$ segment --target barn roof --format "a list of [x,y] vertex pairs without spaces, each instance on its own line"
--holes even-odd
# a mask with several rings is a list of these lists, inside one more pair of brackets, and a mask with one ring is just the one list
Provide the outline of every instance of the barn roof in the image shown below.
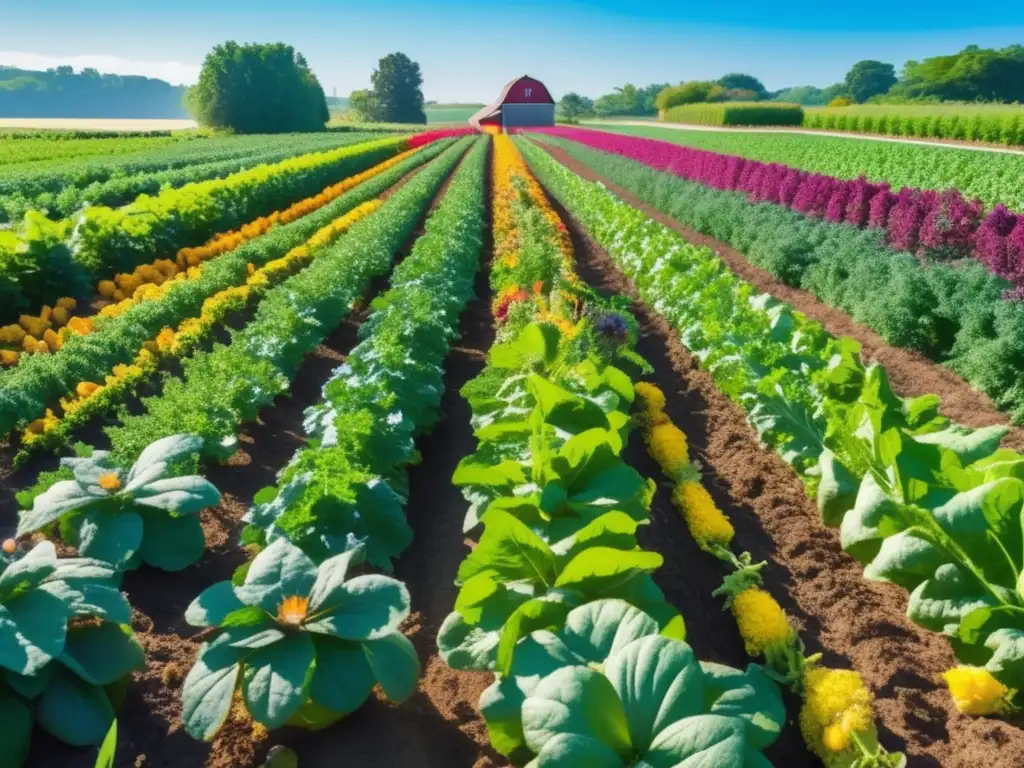
[[[524,74],[511,80],[504,86],[497,99],[493,102],[484,107],[470,117],[469,122],[474,125],[478,125],[481,121],[499,114],[503,103],[514,86],[522,80],[527,79],[532,80],[543,85],[539,80]],[[552,100],[544,103],[555,103]],[[548,98],[550,99],[550,92],[548,92]],[[547,92],[546,85],[543,89]]]

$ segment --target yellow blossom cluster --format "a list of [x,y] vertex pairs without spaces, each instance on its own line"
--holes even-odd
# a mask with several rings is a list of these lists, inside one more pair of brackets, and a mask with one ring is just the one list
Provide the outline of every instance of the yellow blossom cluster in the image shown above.
[[8,349],[0,349],[0,362],[4,365],[14,365],[18,363],[22,353],[39,354],[57,350],[62,347],[67,333],[91,333],[91,325],[80,318],[76,318],[71,315],[77,305],[76,299],[65,297],[57,300],[54,306],[45,305],[37,316],[24,314],[19,317],[19,323],[0,327],[0,344]]
[[950,691],[958,710],[964,714],[978,716],[999,714],[1009,711],[1011,692],[1008,687],[995,678],[989,671],[982,667],[968,666],[959,666],[943,672],[943,677]]
[[[141,266],[131,273],[118,274],[113,280],[101,281],[97,289],[101,296],[113,301],[100,310],[96,317],[106,319],[117,317],[141,302],[162,298],[177,281],[195,279],[201,274],[201,264],[214,257],[230,251],[267,232],[276,225],[289,223],[328,204],[356,186],[402,162],[423,148],[419,147],[399,154],[363,172],[347,178],[314,196],[298,202],[286,209],[252,221],[238,229],[215,236],[203,246],[178,250],[175,260],[158,260],[152,264]],[[0,346],[18,345],[19,349],[0,349],[0,364],[16,365],[22,352],[35,353],[54,352],[62,346],[65,328],[48,336],[53,325],[66,325],[66,330],[85,335],[94,331],[94,318],[70,317],[70,313],[75,307],[74,299],[60,299],[54,308],[44,307],[40,318],[22,316],[18,326],[0,327]],[[335,235],[322,233],[340,225],[344,215],[314,235],[332,240]],[[358,212],[366,205],[379,205],[379,201],[371,201],[353,210]],[[307,245],[319,245],[311,240]],[[281,258],[273,262],[280,266]],[[354,223],[350,221],[341,231]]]
[[878,744],[872,708],[873,697],[858,673],[851,670],[838,670],[809,665],[804,675],[804,701],[800,714],[800,727],[809,748],[829,766],[850,764],[848,760],[856,754],[847,754],[855,745],[855,740],[870,748]]
[[742,591],[732,599],[730,606],[749,655],[755,657],[764,655],[771,648],[791,645],[795,638],[795,633],[780,605],[769,593],[760,587],[752,586]]
[[267,263],[262,269],[255,269],[251,264],[245,285],[229,287],[204,300],[199,317],[185,318],[176,329],[165,327],[152,339],[146,342],[130,365],[116,364],[103,385],[83,381],[76,386],[75,397],[60,399],[63,419],[48,409],[46,416],[29,424],[22,436],[22,446],[32,446],[55,432],[68,417],[77,414],[79,419],[86,418],[99,407],[101,394],[106,402],[114,401],[154,373],[161,359],[184,355],[224,319],[229,312],[244,308],[255,295],[261,295],[267,288],[280,282],[310,260],[322,249],[358,222],[380,207],[383,201],[376,199],[362,204],[317,231],[306,244],[292,249],[285,256]]
[[711,552],[718,547],[727,547],[731,544],[735,531],[730,521],[714,502],[710,495],[698,479],[689,479],[677,484],[672,493],[672,501],[680,511],[691,535],[702,550]]

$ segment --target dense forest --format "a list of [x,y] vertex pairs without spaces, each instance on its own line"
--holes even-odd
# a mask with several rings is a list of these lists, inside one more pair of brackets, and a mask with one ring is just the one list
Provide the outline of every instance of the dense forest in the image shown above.
[[187,88],[183,86],[173,86],[161,80],[139,76],[103,74],[89,67],[76,74],[71,66],[63,66],[43,72],[0,66],[0,117],[113,118],[176,119],[190,117],[182,101]]

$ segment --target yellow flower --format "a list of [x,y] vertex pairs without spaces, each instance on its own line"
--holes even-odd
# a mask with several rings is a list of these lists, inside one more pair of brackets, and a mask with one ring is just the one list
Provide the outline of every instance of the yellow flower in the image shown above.
[[68,297],[62,297],[57,299],[56,306],[68,310],[73,310],[77,307],[77,302],[74,298]]
[[1008,710],[1010,690],[985,668],[970,666],[959,666],[943,672],[943,677],[950,691],[958,710],[964,714],[976,716],[998,714]]
[[664,393],[655,385],[651,383],[642,381],[635,383],[634,388],[635,393],[643,402],[644,409],[647,413],[652,415],[660,412],[664,410],[666,403],[666,399]]
[[698,480],[684,480],[673,489],[672,500],[681,512],[691,535],[701,548],[709,552],[714,545],[729,546],[734,535],[734,529],[730,521],[715,504],[707,491]]
[[20,361],[20,352],[13,350],[0,350],[0,364],[7,366],[14,366]]
[[82,381],[76,387],[76,395],[81,398],[86,398],[94,394],[101,386],[92,382]]
[[308,598],[300,596],[290,596],[285,598],[278,608],[277,622],[291,626],[299,626],[306,617],[308,609]]
[[781,607],[769,593],[758,587],[749,587],[738,594],[732,602],[731,607],[748,654],[755,657],[764,654],[769,647],[792,643],[795,633]]
[[687,438],[681,430],[669,421],[654,425],[647,435],[649,453],[659,465],[665,474],[677,480],[690,466],[689,462]]
[[871,743],[876,739],[872,707],[873,697],[857,672],[850,670],[834,670],[811,665],[806,669],[804,680],[804,702],[800,714],[800,726],[806,742],[813,752],[828,763],[838,754],[852,747],[852,736],[855,732],[861,739]]
[[121,481],[118,475],[114,471],[100,475],[98,479],[98,485],[103,489],[109,492],[118,490],[121,486]]

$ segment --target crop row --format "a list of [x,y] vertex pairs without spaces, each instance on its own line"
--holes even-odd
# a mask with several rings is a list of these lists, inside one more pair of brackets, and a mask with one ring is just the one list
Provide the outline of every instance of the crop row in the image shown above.
[[[0,663],[9,672],[0,688],[0,704],[11,728],[17,766],[26,754],[34,716],[58,738],[75,745],[98,744],[112,720],[118,695],[102,686],[125,684],[128,672],[143,665],[142,649],[131,634],[129,607],[114,585],[116,570],[145,565],[179,571],[202,556],[205,541],[196,513],[220,500],[216,489],[201,477],[185,474],[206,447],[202,437],[172,430],[125,460],[107,451],[86,450],[78,459],[66,460],[57,476],[43,476],[19,522],[19,535],[59,525],[61,537],[87,559],[56,561],[53,545],[44,541],[20,556],[14,539],[4,542],[0,599],[31,653],[8,653]],[[323,563],[319,572],[298,549],[283,541],[249,564],[245,583],[231,599],[249,610],[229,611],[235,632],[260,640],[241,651],[221,636],[192,672],[215,659],[246,655],[251,670],[261,669],[265,676],[246,674],[240,687],[254,717],[280,703],[268,688],[271,669],[288,681],[306,651],[322,649],[320,690],[343,664],[355,675],[375,648],[384,687],[410,649],[397,631],[403,595],[407,614],[408,592],[395,581],[371,575],[343,581],[357,551]],[[269,293],[253,320],[229,347],[216,347],[208,359],[233,351],[239,362],[247,342],[250,357],[269,356],[268,367],[278,366],[273,385],[280,388],[294,372],[297,360],[346,315],[373,275],[384,271],[465,148],[460,144],[415,177],[308,268]],[[214,615],[232,588],[227,581],[206,591],[187,612],[190,622]],[[186,696],[185,717],[190,724],[203,717],[201,705],[225,691],[225,670],[202,683],[199,704]],[[346,619],[342,601],[353,611],[385,609],[386,617],[356,638],[365,621]],[[256,414],[248,400],[231,423],[221,418],[222,436],[233,435],[239,422]],[[309,630],[299,639],[282,631],[303,625],[310,603]],[[331,685],[332,700],[353,694],[351,687]],[[226,693],[230,706],[238,676],[238,667]],[[280,590],[302,584],[304,597]],[[360,649],[351,639],[373,640]],[[80,639],[79,624],[90,633]],[[412,653],[412,681],[417,667]],[[256,408],[273,398],[261,397]],[[316,719],[316,709],[303,717]]]
[[1024,362],[1024,302],[1001,300],[1006,283],[976,263],[922,263],[912,256],[893,252],[870,231],[810,218],[776,205],[751,205],[743,195],[704,186],[615,155],[594,151],[574,142],[557,141],[570,155],[685,225],[735,246],[749,261],[786,283],[809,290],[825,303],[843,309],[856,321],[867,325],[895,346],[917,350],[953,369],[1019,422],[1024,418],[1024,394],[1019,385]]
[[1020,189],[1019,180],[1024,172],[1024,156],[1012,154],[806,134],[791,134],[739,131],[722,132],[692,131],[653,126],[618,126],[603,124],[601,129],[623,134],[635,135],[727,155],[735,155],[764,163],[776,163],[809,172],[850,180],[865,176],[873,183],[888,183],[894,188],[942,189],[955,186],[968,198],[978,198],[990,209],[1001,203],[1015,210],[1024,210],[1024,194]]
[[666,318],[725,394],[742,407],[761,436],[801,477],[817,501],[823,524],[840,528],[842,548],[864,565],[866,578],[895,583],[909,590],[908,617],[924,628],[947,635],[963,667],[947,677],[957,703],[975,714],[1005,711],[1024,682],[1024,658],[1019,641],[1024,623],[1024,601],[1018,589],[1022,563],[1024,492],[1024,457],[999,447],[1003,426],[973,431],[954,425],[938,413],[939,398],[933,394],[904,400],[893,394],[881,365],[863,366],[856,341],[832,337],[789,307],[762,295],[734,275],[709,248],[697,247],[622,202],[600,186],[582,180],[533,144],[523,148],[536,172],[634,282],[643,299]]
[[120,170],[108,178],[79,186],[67,184],[54,193],[49,191],[32,193],[37,183],[31,180],[19,185],[16,192],[0,196],[0,221],[18,221],[30,210],[42,211],[52,218],[69,217],[85,205],[99,205],[114,207],[129,203],[141,194],[156,195],[164,186],[179,187],[189,183],[222,177],[258,165],[274,163],[302,154],[349,145],[375,138],[372,133],[353,133],[323,136],[319,134],[292,136],[289,141],[274,140],[254,145],[242,154],[233,153],[227,157],[198,158],[189,164],[165,169],[145,170],[130,174]]
[[649,166],[713,188],[744,193],[752,203],[769,203],[786,207],[812,218],[882,231],[892,249],[913,254],[922,260],[952,261],[972,255],[994,273],[1017,286],[1016,298],[1024,298],[1024,221],[1017,227],[1018,217],[1001,205],[985,216],[980,200],[967,201],[956,188],[943,191],[904,188],[896,195],[886,183],[872,185],[863,176],[851,181],[733,156],[683,148],[664,142],[563,127],[549,130],[553,134],[607,152],[625,156]]
[[56,353],[26,356],[16,368],[0,373],[0,432],[7,433],[13,428],[43,416],[47,406],[76,388],[80,382],[99,382],[118,364],[128,364],[147,341],[153,340],[163,328],[176,326],[187,318],[198,315],[205,301],[221,291],[245,283],[250,264],[257,268],[282,257],[336,219],[360,205],[378,196],[419,165],[438,155],[450,142],[442,141],[424,148],[393,167],[370,178],[326,205],[292,222],[273,227],[267,233],[234,249],[229,248],[205,263],[199,273],[188,279],[165,282],[156,296],[147,298],[138,296],[124,302],[117,313],[97,321],[95,331],[87,334],[71,334]]
[[718,508],[702,483],[698,465],[690,459],[687,435],[673,423],[664,409],[666,401],[663,391],[643,381],[635,386],[640,404],[639,420],[649,453],[672,483],[671,501],[679,511],[692,538],[702,550],[718,559],[729,571],[713,594],[725,597],[725,607],[732,611],[748,655],[762,659],[767,673],[801,697],[800,728],[809,749],[829,767],[855,764],[899,768],[906,764],[904,755],[889,753],[879,744],[871,693],[856,671],[824,667],[817,656],[808,657],[796,627],[764,585],[761,571],[765,563],[755,563],[748,552],[735,553],[732,547],[735,531],[729,518]]
[[52,222],[36,211],[27,215],[21,233],[0,231],[0,295],[4,300],[4,317],[16,316],[18,308],[44,303],[52,304],[58,296],[83,295],[89,282],[174,254],[181,247],[198,245],[212,236],[309,196],[338,180],[368,167],[404,149],[402,138],[385,138],[327,151],[303,155],[272,165],[258,166],[223,178],[188,184],[178,189],[169,188],[152,197],[144,195],[123,208],[89,207],[76,219]]
[[837,108],[806,109],[802,127],[835,131],[846,131],[905,137],[930,138],[999,143],[1010,145],[1024,145],[1024,118],[1018,105],[936,105],[886,106],[862,105]]
[[[372,313],[360,330],[361,341],[323,389],[323,401],[311,410],[307,422],[310,441],[296,453],[275,486],[258,493],[242,541],[261,549],[241,579],[212,586],[196,599],[185,616],[192,625],[221,629],[202,649],[182,688],[186,729],[197,738],[210,740],[227,717],[238,689],[249,716],[267,729],[289,724],[320,728],[360,707],[378,682],[389,699],[402,702],[414,692],[420,669],[416,651],[398,628],[409,612],[409,592],[403,583],[374,573],[350,577],[349,569],[361,563],[388,570],[413,536],[404,516],[406,466],[416,459],[413,440],[435,422],[443,388],[441,367],[471,293],[483,240],[483,176],[487,144],[478,140],[457,172],[408,257],[394,270],[389,290],[374,301]],[[248,681],[261,676],[277,679],[273,698]],[[248,609],[245,622],[228,618]]]
[[636,529],[648,521],[653,486],[624,462],[620,455],[630,422],[633,382],[627,370],[638,370],[632,321],[580,283],[563,228],[507,136],[495,136],[493,199],[497,338],[483,372],[462,390],[471,405],[478,449],[461,461],[453,479],[471,503],[465,528],[484,527],[476,545],[458,567],[456,604],[437,636],[442,658],[455,669],[494,670],[496,678],[479,702],[494,747],[518,765],[673,765],[701,761],[723,767],[765,763],[759,752],[775,740],[786,716],[775,684],[756,666],[745,671],[698,662],[686,642],[682,617],[666,601],[649,574],[663,563],[661,556],[638,547]]

